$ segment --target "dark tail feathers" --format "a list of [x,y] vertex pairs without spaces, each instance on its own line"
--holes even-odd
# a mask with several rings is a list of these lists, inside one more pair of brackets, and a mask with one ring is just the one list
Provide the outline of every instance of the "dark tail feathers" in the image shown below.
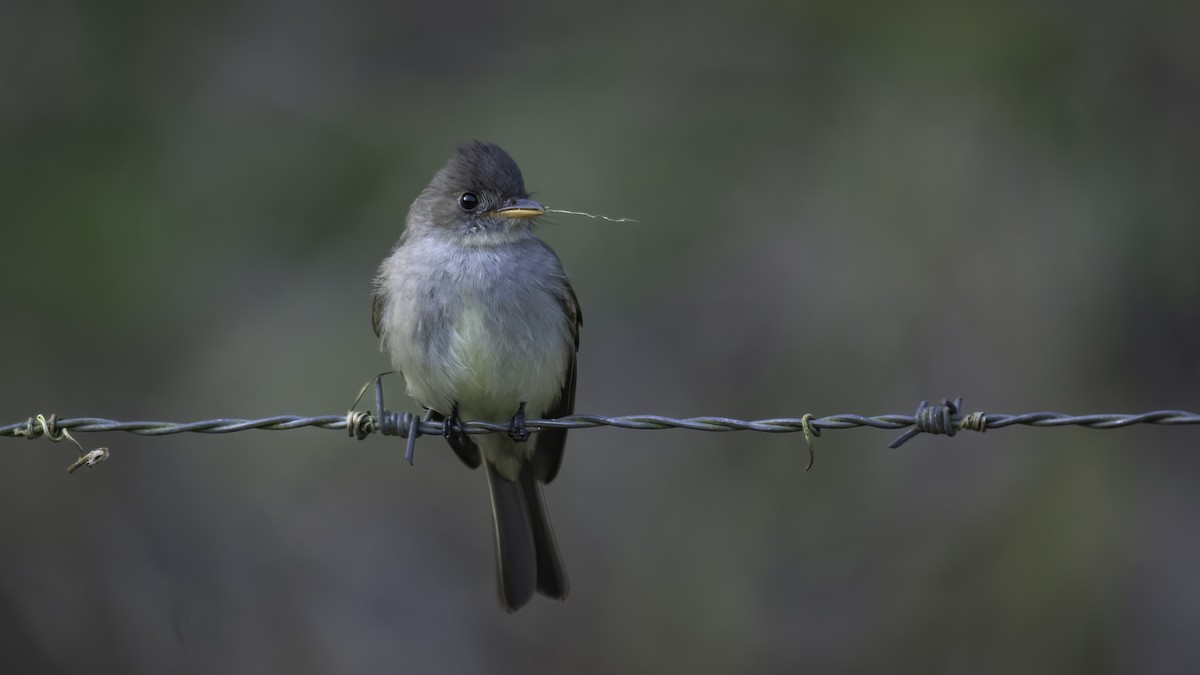
[[527,464],[523,467],[517,484],[499,475],[489,462],[484,461],[493,508],[499,598],[502,606],[509,612],[516,611],[530,600],[535,590],[543,595],[560,600],[565,598],[569,589],[567,576],[561,560],[539,486],[535,479],[532,464]]

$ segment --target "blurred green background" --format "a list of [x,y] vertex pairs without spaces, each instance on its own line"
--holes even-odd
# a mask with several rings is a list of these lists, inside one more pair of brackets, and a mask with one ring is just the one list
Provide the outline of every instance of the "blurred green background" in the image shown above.
[[[585,311],[577,408],[590,413],[764,417],[911,412],[920,399],[964,395],[968,410],[1109,412],[1200,408],[1200,48],[1200,4],[1183,2],[647,3],[290,3],[262,0],[239,3],[0,3],[1,424],[39,414],[170,420],[336,413],[347,408],[362,382],[388,366],[369,327],[370,279],[400,232],[407,206],[461,140],[494,140],[514,154],[536,196],[549,206],[640,219],[623,225],[558,214],[540,229],[565,263]],[[1188,672],[1200,668],[1198,429],[1143,427],[1111,431],[1022,428],[916,441],[890,452],[891,431],[826,432],[810,474],[801,436],[599,429],[573,433],[562,475],[546,492],[573,584],[566,604],[538,601],[512,617],[496,606],[485,479],[461,466],[437,438],[421,441],[415,469],[402,463],[402,441],[317,430],[181,436],[79,435],[85,446],[109,445],[110,461],[68,477],[73,447],[0,439],[0,660],[10,672],[193,673],[538,672]]]

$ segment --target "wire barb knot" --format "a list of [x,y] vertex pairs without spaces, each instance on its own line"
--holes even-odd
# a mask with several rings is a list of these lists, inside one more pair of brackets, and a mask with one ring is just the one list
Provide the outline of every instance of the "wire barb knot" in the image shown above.
[[347,430],[349,436],[358,440],[362,440],[371,434],[375,432],[375,422],[373,414],[368,411],[356,411],[352,410],[347,414],[346,423]]
[[382,403],[381,398],[379,402],[380,418],[377,429],[383,436],[397,436],[406,439],[405,459],[412,466],[416,441],[423,433],[421,427],[421,418],[409,412],[397,412],[382,409]]
[[74,473],[79,467],[86,466],[91,467],[107,459],[111,455],[107,447],[102,447],[89,451],[85,451],[82,446],[69,432],[66,428],[59,428],[56,414],[47,415],[39,414],[28,419],[24,426],[13,429],[12,434],[16,436],[23,436],[29,440],[44,437],[53,442],[59,442],[65,439],[75,444],[81,456],[67,468],[68,473]]
[[952,437],[956,434],[958,429],[954,422],[954,418],[957,414],[962,401],[961,397],[952,402],[944,398],[939,406],[929,406],[926,401],[922,401],[916,413],[915,429],[919,432],[948,435]]
[[963,417],[958,425],[960,429],[982,433],[987,431],[987,417],[985,413],[977,411]]
[[[387,410],[383,410],[382,415],[376,427],[376,431],[385,436],[397,436],[403,438],[408,438],[410,434],[410,427],[412,420],[416,416],[408,412],[399,412]],[[418,435],[420,435],[418,426]]]
[[16,436],[23,436],[28,440],[34,440],[44,436],[53,441],[61,440],[62,436],[60,431],[57,428],[57,414],[52,414],[48,417],[39,413],[38,415],[29,417],[23,428],[14,429],[13,434]]
[[897,438],[888,447],[896,449],[920,433],[953,436],[961,429],[980,432],[986,431],[987,425],[986,415],[981,412],[972,413],[964,416],[960,414],[963,398],[959,397],[954,400],[944,399],[937,405],[929,405],[927,401],[922,400],[914,416],[913,427]]

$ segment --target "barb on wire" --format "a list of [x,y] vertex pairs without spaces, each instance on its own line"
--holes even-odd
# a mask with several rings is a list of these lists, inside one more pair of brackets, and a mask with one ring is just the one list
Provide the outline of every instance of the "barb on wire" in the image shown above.
[[[676,418],[654,415],[612,416],[577,414],[555,419],[526,420],[526,426],[532,431],[547,429],[582,429],[604,426],[642,430],[679,429],[715,432],[750,431],[769,433],[804,433],[809,450],[811,467],[813,439],[823,431],[864,427],[893,430],[911,428],[889,445],[895,449],[919,433],[953,435],[962,430],[981,432],[1013,426],[1050,427],[1077,426],[1093,429],[1111,429],[1140,424],[1173,425],[1200,425],[1200,413],[1177,410],[1166,410],[1129,414],[1097,414],[1075,415],[1053,412],[1038,412],[1018,414],[976,412],[962,415],[962,398],[929,405],[923,400],[914,415],[889,414],[873,416],[843,414],[818,417],[808,414],[801,417],[748,420],[711,416]],[[416,439],[422,435],[442,435],[445,424],[407,412],[394,412],[383,409],[381,385],[376,379],[376,411],[355,411],[342,415],[303,416],[285,415],[256,419],[223,418],[185,423],[154,421],[120,421],[91,417],[59,419],[55,416],[38,415],[17,423],[0,426],[0,437],[75,439],[66,432],[103,432],[120,431],[147,436],[193,433],[219,434],[251,430],[286,430],[302,428],[344,429],[360,440],[374,433],[407,438],[406,459],[412,463]],[[508,422],[471,421],[462,423],[462,432],[469,434],[509,433]],[[81,465],[94,465],[108,456],[106,447],[85,453],[80,446],[80,460],[70,467],[72,472]]]
[[[146,436],[159,436],[183,433],[223,434],[255,429],[280,431],[309,427],[337,430],[348,429],[347,414],[314,416],[282,415],[256,419],[223,418],[191,422],[144,421],[122,421],[90,417],[58,419],[56,429],[80,432],[125,432]],[[751,420],[709,416],[678,418],[654,415],[607,416],[590,414],[577,414],[554,419],[532,419],[525,422],[531,431],[554,428],[581,429],[605,426],[641,430],[681,429],[715,432],[748,431],[771,433],[804,432],[805,424],[803,418],[779,418]],[[973,431],[981,431],[1017,425],[1037,427],[1077,426],[1094,429],[1111,429],[1139,424],[1178,425],[1200,424],[1200,413],[1177,410],[1161,410],[1145,413],[1072,415],[1054,412],[1041,412],[1017,414],[997,413],[971,413],[986,423]],[[809,419],[812,429],[821,431],[865,427],[889,430],[903,429],[918,424],[914,415],[890,414],[871,416],[847,413]],[[423,435],[439,435],[444,425],[440,422],[424,421],[410,413],[385,412],[385,416],[392,416],[404,424],[384,427],[377,418],[365,427],[363,438],[373,433],[405,436],[412,417],[418,419],[417,430]],[[508,423],[471,421],[461,424],[467,434],[508,433]],[[0,427],[0,437],[24,437],[28,422],[24,420]],[[35,431],[31,438],[41,437],[41,431]],[[353,414],[369,416],[374,413],[365,412]],[[929,434],[937,431],[921,429]]]
[[40,414],[28,419],[22,427],[13,428],[11,435],[15,437],[24,437],[30,440],[43,436],[55,443],[66,439],[75,445],[79,452],[79,458],[67,468],[67,473],[74,473],[79,467],[86,466],[91,467],[109,458],[109,450],[105,447],[100,447],[86,452],[82,446],[69,432],[65,426],[59,424],[56,415],[47,416]]

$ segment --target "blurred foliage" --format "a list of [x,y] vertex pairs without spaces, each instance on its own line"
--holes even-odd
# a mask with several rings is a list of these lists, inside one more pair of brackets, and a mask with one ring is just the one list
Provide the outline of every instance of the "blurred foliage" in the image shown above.
[[[585,310],[578,408],[589,412],[762,417],[911,411],[919,399],[964,395],[971,410],[1101,412],[1200,407],[1200,191],[1200,59],[1197,3],[750,2],[746,3],[307,3],[6,3],[0,6],[0,238],[5,422],[43,413],[165,419],[331,412],[347,407],[361,382],[387,367],[367,324],[371,275],[399,234],[408,203],[462,139],[495,140],[515,155],[538,198],[555,207],[637,218],[640,224],[613,224],[556,214],[541,229],[565,262]],[[572,577],[573,597],[508,616],[495,607],[484,483],[427,438],[410,470],[397,443],[314,431],[189,438],[83,437],[113,449],[110,462],[68,477],[69,450],[44,443],[4,442],[0,660],[23,672],[656,672],[1186,672],[1200,665],[1193,627],[1200,621],[1199,542],[1186,534],[1197,509],[1195,430],[1138,428],[1110,431],[1016,429],[949,439],[921,438],[892,453],[878,431],[823,436],[813,474],[798,436],[576,431],[561,478],[546,490]]]

